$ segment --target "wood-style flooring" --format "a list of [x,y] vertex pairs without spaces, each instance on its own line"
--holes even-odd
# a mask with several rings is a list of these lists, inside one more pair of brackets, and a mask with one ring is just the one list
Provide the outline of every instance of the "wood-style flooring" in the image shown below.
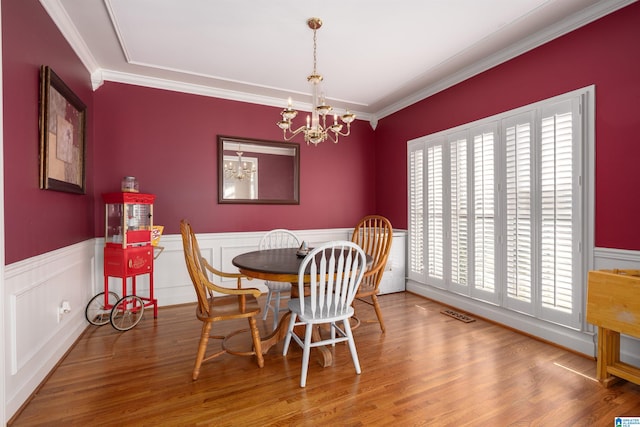
[[[335,346],[333,367],[321,368],[312,352],[306,388],[300,388],[301,350],[293,341],[287,357],[281,356],[282,342],[265,354],[265,368],[258,368],[253,357],[223,356],[203,364],[199,380],[192,381],[191,376],[201,325],[195,317],[193,304],[160,308],[158,318],[154,320],[150,311],[136,328],[120,333],[108,325],[101,327],[90,326],[33,397],[9,423],[13,426],[50,425],[82,426],[392,426],[613,426],[616,416],[640,416],[640,386],[623,381],[607,389],[595,380],[595,361],[480,319],[468,324],[440,313],[444,306],[408,292],[380,296],[387,332],[383,334],[376,323],[364,322],[354,333],[362,370],[362,375],[356,375],[346,344]],[[371,321],[376,317],[371,307],[358,302],[356,311],[363,320]],[[230,325],[229,330],[245,327],[245,321]],[[259,321],[265,333],[272,321]]]

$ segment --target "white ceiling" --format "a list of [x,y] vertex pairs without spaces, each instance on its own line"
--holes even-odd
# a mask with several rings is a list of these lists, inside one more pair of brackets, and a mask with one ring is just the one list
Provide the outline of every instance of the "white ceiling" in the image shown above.
[[295,109],[308,109],[310,86],[305,79],[313,70],[313,32],[305,24],[309,17],[320,17],[324,25],[317,32],[317,71],[324,76],[323,89],[329,101],[339,112],[349,107],[360,118],[374,122],[378,119],[627,5],[636,0],[396,0],[269,0],[39,0],[90,72],[95,89],[105,81],[114,81],[283,107],[288,97],[292,97]]

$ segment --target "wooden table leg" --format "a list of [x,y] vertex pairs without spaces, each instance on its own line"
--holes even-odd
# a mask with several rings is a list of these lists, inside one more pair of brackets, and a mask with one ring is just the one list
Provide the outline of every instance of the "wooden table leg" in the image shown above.
[[[330,349],[326,346],[319,346],[314,348],[316,348],[320,354],[319,362],[322,367],[326,367],[331,366],[333,361],[332,358],[332,353]],[[312,331],[312,340],[317,342],[321,340],[320,331],[320,326],[315,326]]]
[[292,312],[287,311],[281,318],[276,328],[272,333],[262,339],[261,343],[262,349],[263,354],[266,354],[271,347],[281,341],[286,337],[287,329],[291,313]]
[[597,379],[606,387],[610,386],[620,379],[609,373],[608,368],[617,364],[620,362],[620,333],[606,328],[599,328],[598,335],[597,366]]

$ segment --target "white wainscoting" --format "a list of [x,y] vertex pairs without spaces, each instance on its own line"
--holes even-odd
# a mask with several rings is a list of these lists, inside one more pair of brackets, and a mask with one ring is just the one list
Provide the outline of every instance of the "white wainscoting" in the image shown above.
[[[9,419],[30,396],[87,327],[84,310],[89,299],[104,288],[103,264],[103,239],[93,239],[6,266],[5,279],[5,414]],[[546,324],[538,324],[515,314],[505,313],[468,300],[460,301],[451,296],[421,284],[411,282],[406,285],[409,290],[511,326],[589,355],[595,354],[594,337],[588,334],[572,331]],[[177,235],[162,236],[160,243],[165,249],[155,261],[154,290],[160,306],[165,306],[196,301],[184,262],[181,237]],[[240,253],[256,249],[263,232],[245,233],[197,233],[202,252],[212,265],[227,271],[236,271],[231,262],[232,258]],[[595,249],[595,268],[640,268],[640,252],[603,249]],[[321,242],[350,238],[351,229],[296,231],[300,238],[313,246]],[[623,336],[623,359],[634,365],[640,364],[639,341]],[[138,278],[138,294],[148,291],[148,275]],[[59,316],[59,306],[62,301],[68,301],[72,307],[70,313]],[[121,294],[121,281],[109,278],[109,287]],[[266,290],[260,280],[253,280],[250,285]]]
[[[11,417],[28,398],[84,330],[87,324],[84,314],[84,308],[89,298],[95,276],[95,259],[94,240],[77,244],[6,266],[5,271],[5,373],[5,409],[7,417]],[[59,316],[59,307],[62,301],[69,301],[71,308],[70,313]]]
[[384,294],[398,292],[404,292],[406,287],[406,250],[407,232],[404,230],[394,230],[392,244],[387,262],[379,288],[379,294]]
[[[104,239],[94,239],[5,266],[5,373],[5,413],[7,418],[12,417],[64,355],[88,325],[84,312],[86,305],[90,298],[104,289],[103,263]],[[154,290],[159,306],[165,306],[195,301],[195,294],[185,266],[181,235],[166,235],[161,238],[160,244],[165,248],[156,259],[154,265]],[[202,253],[212,265],[225,271],[238,271],[230,262],[235,255],[256,249],[263,232],[246,233],[211,233],[197,234]],[[296,231],[300,238],[308,242],[310,247],[329,240],[350,239],[351,229]],[[148,293],[149,274],[137,277],[137,293],[141,295]],[[122,294],[122,280],[109,278],[109,289]],[[62,301],[69,301],[72,311],[59,317],[59,307]],[[252,280],[247,283],[266,292],[262,281]]]
[[[592,331],[597,328],[585,323],[584,331],[577,331],[546,322],[489,304],[411,280],[407,280],[407,290],[412,292],[457,308],[464,311],[480,316],[510,327],[589,356],[595,357],[597,349],[597,337]],[[640,251],[631,251],[601,248],[595,248],[593,252],[594,256],[594,269],[640,269]],[[621,336],[621,360],[636,366],[640,366],[640,340],[627,336]],[[585,284],[585,305],[586,303],[586,282]]]

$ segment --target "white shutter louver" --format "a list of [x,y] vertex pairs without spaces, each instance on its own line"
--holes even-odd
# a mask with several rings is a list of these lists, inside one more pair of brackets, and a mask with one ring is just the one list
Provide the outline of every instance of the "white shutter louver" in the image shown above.
[[410,206],[409,211],[408,266],[410,274],[422,275],[424,271],[424,178],[424,149],[410,150],[409,167],[409,193],[408,197]]
[[573,241],[573,209],[572,160],[573,156],[572,115],[571,110],[564,113],[557,113],[543,118],[541,132],[541,172],[540,176],[541,194],[541,295],[543,307],[552,308],[563,311],[571,312],[573,293],[573,257],[572,253]]
[[505,134],[505,148],[506,186],[505,190],[506,210],[506,281],[508,297],[528,303],[532,300],[532,264],[533,260],[532,233],[532,199],[531,140],[532,123],[526,121],[507,128]]
[[491,292],[495,291],[495,234],[494,159],[494,132],[485,132],[473,135],[474,167],[474,195],[474,220],[474,288]]
[[451,205],[450,212],[451,218],[450,223],[451,247],[450,251],[451,263],[451,282],[459,285],[468,286],[468,205],[467,182],[467,138],[450,141],[450,172],[451,188],[450,193]]
[[443,179],[442,175],[443,169],[442,163],[443,159],[442,152],[442,145],[438,144],[427,148],[427,241],[428,277],[443,279],[443,265],[444,243],[443,234],[444,230],[443,223]]

